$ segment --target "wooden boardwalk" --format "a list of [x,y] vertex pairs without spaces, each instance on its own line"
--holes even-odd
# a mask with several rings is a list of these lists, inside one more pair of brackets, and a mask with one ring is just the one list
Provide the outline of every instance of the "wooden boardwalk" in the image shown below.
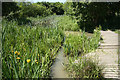
[[104,78],[117,78],[118,80],[119,76],[119,67],[118,63],[119,57],[118,58],[119,52],[118,53],[119,49],[119,45],[120,47],[119,41],[120,43],[119,35],[117,33],[110,31],[101,31],[101,35],[103,39],[103,43],[100,43],[100,46],[96,51],[92,53],[89,53],[85,56],[88,56],[92,58],[93,60],[97,60],[100,66],[101,65],[105,67],[102,72],[104,74]]

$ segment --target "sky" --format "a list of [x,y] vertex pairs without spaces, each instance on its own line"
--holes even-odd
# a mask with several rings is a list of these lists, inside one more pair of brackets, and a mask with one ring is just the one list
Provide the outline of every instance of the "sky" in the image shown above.
[[44,1],[49,2],[62,2],[63,3],[67,0],[26,0],[28,1],[36,3],[34,2],[40,2]]

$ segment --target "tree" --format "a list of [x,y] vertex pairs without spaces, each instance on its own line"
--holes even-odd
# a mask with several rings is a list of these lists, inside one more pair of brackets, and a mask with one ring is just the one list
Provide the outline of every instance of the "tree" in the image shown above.
[[54,3],[44,2],[39,2],[36,4],[42,4],[40,5],[44,6],[48,9],[52,11],[51,14],[63,15],[64,14],[63,3],[58,2]]
[[6,16],[12,12],[14,13],[15,12],[19,10],[21,8],[18,7],[16,2],[2,2],[2,16]]
[[55,3],[53,3],[52,6],[52,12],[57,14],[58,15],[63,15],[64,13],[63,7],[63,3],[57,2]]
[[98,2],[66,2],[64,5],[64,6],[69,5],[68,8],[64,7],[65,11],[66,14],[70,15],[74,18],[77,19],[78,22],[77,22],[79,25],[81,29],[85,29],[87,31],[93,31],[94,29],[95,28],[100,25],[103,25],[104,23],[108,23],[110,19],[111,20],[116,16],[116,12],[118,15],[120,12],[120,1],[119,3],[117,2],[118,3],[108,2],[103,2],[105,3],[101,2],[97,3]]

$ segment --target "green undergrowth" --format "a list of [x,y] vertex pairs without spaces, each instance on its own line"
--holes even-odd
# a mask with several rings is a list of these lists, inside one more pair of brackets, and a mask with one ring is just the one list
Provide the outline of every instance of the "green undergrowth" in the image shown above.
[[99,33],[100,29],[101,28],[98,28],[94,30],[93,36],[90,37],[86,36],[85,32],[83,30],[83,33],[80,29],[80,34],[79,35],[69,34],[66,38],[65,42],[64,43],[64,48],[63,46],[64,50],[65,55],[74,56],[79,56],[81,54],[88,53],[92,51],[95,51],[98,47],[99,45],[98,44],[100,40],[100,31]]
[[97,62],[93,62],[91,59],[87,58],[86,58],[82,56],[82,57],[71,58],[71,57],[68,58],[69,62],[69,64],[66,64],[66,69],[69,75],[69,77],[75,78],[79,78],[83,79],[87,78],[91,79],[91,78],[95,80],[98,79],[103,79],[103,74],[102,73],[103,67],[101,66],[96,65],[99,64]]
[[26,18],[30,20],[32,25],[34,26],[38,25],[44,27],[52,27],[50,26],[54,27],[52,26],[60,28],[61,30],[70,31],[79,31],[80,28],[78,26],[76,20],[72,19],[70,16],[64,15],[53,15],[46,17],[42,17],[38,16],[36,18],[32,17],[30,17]]
[[3,20],[2,25],[3,25],[2,32],[2,52],[3,50],[2,57],[2,77],[5,78],[47,78],[49,77],[51,65],[53,61],[55,58],[57,52],[59,48],[60,47],[63,40],[64,35],[63,35],[62,31],[57,28],[51,27],[41,27],[37,26],[31,27],[28,25],[23,25],[19,26],[16,22],[17,21],[13,21],[9,22],[5,20]]
[[58,27],[63,30],[68,31],[79,31],[80,28],[79,27],[76,20],[71,18],[70,16],[64,15],[60,17],[57,17],[56,20],[58,20]]
[[115,34],[116,33],[120,34],[120,30],[115,30]]
[[47,27],[57,27],[57,22],[59,21],[54,18],[59,17],[60,17],[60,15],[50,15],[52,16],[43,17],[39,16],[35,17],[37,18],[31,17],[26,18],[28,19],[32,22],[30,23],[32,26],[36,26]]
[[100,33],[101,27],[97,28],[94,31],[93,36],[90,37],[86,36],[85,32],[84,31],[80,31],[80,34],[78,35],[70,34],[66,37],[66,41],[65,39],[63,50],[64,48],[64,52],[68,59],[68,63],[66,65],[66,69],[70,77],[75,78],[88,78],[103,79],[103,74],[101,72],[103,68],[102,67],[97,65],[97,62],[94,62],[87,58],[85,58],[87,59],[83,58],[85,54],[89,53],[90,52],[95,51],[98,47],[99,45],[98,44],[100,40]]

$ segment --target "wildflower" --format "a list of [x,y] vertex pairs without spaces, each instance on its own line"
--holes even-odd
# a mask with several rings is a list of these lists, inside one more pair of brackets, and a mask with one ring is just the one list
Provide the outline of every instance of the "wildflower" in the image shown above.
[[28,63],[32,60],[29,59],[27,59],[27,63]]
[[39,54],[38,55],[39,57]]
[[37,64],[39,63],[37,62],[36,62]]
[[18,55],[20,55],[19,51],[17,54]]
[[37,62],[37,60],[34,61]]
[[19,52],[15,51],[15,55],[16,54]]
[[98,76],[97,77],[98,79]]
[[20,59],[20,57],[15,58],[18,59]]

